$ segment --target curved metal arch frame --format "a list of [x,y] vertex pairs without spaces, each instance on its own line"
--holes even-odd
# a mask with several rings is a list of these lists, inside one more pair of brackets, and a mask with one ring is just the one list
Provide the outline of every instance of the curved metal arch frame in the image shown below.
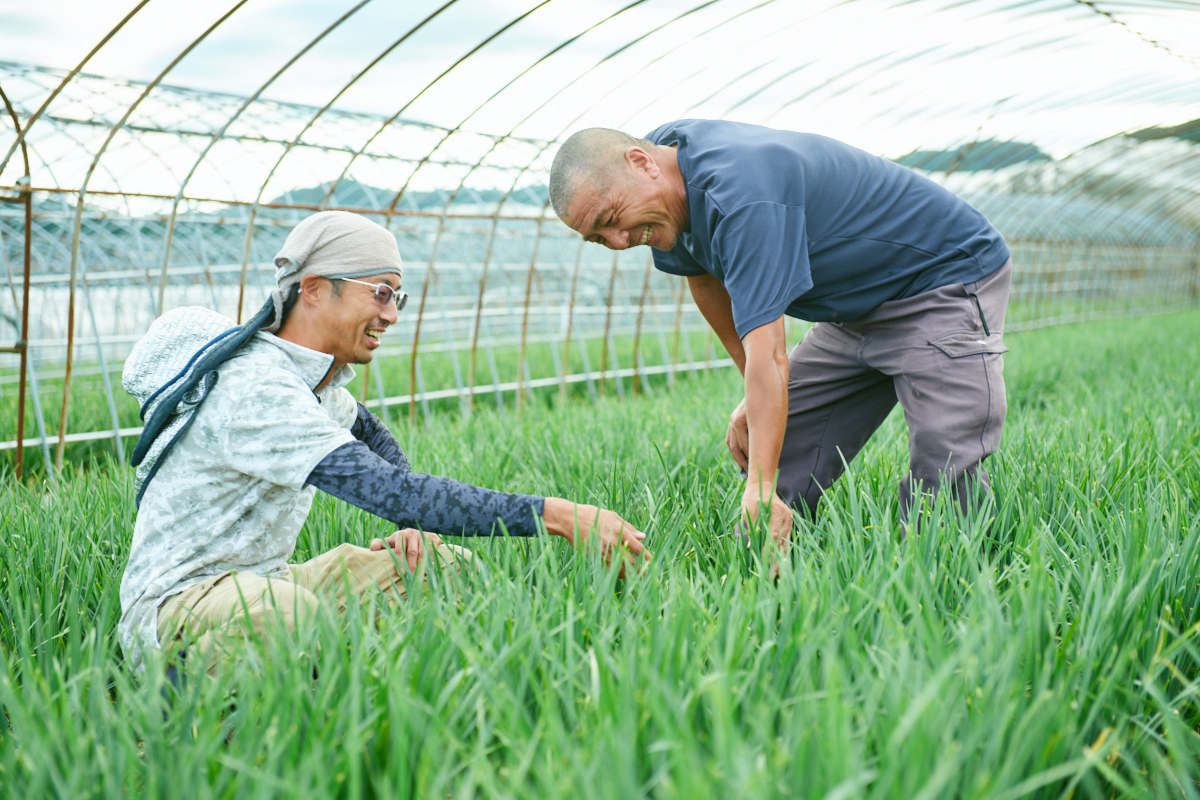
[[[1130,247],[1147,246],[1165,231],[1168,217],[1187,227],[1200,213],[1200,194],[1154,186],[1134,186],[1132,174],[1123,168],[1105,173],[1090,172],[1086,168],[1071,174],[1064,172],[1064,181],[1055,188],[1055,195],[1068,203],[1073,199],[1090,200],[1097,196],[1119,199],[1123,207],[1131,211],[1141,208],[1122,230]],[[410,415],[415,413],[415,380],[417,348],[420,335],[420,324],[431,282],[436,281],[436,263],[443,236],[447,230],[447,221],[452,217],[455,204],[463,192],[471,192],[470,183],[481,170],[496,168],[488,160],[505,142],[515,138],[515,131],[597,68],[682,19],[699,11],[719,4],[722,0],[709,0],[698,4],[666,22],[618,47],[537,105],[505,134],[491,135],[491,146],[481,155],[461,164],[465,169],[438,212],[430,215],[438,219],[432,254],[425,279],[412,352],[413,388]],[[501,220],[511,218],[504,213],[505,206],[525,175],[533,171],[540,158],[553,146],[558,137],[603,101],[645,73],[651,66],[727,24],[733,19],[752,13],[780,0],[768,0],[748,8],[741,8],[731,17],[658,54],[631,70],[599,99],[581,111],[556,137],[535,142],[520,140],[533,145],[532,154],[524,164],[503,166],[514,174],[491,213],[482,216],[491,220],[490,230],[486,235],[472,336],[469,398],[473,398],[475,389],[474,370],[475,352],[479,341],[483,300],[488,278],[488,266],[492,258]],[[143,100],[151,94],[168,72],[200,42],[241,6],[240,1],[226,15],[179,54],[155,80],[146,85],[140,96],[126,108],[123,117],[112,127],[88,169],[80,187],[69,192],[78,194],[70,248],[71,256],[68,325],[67,367],[58,435],[59,439],[55,462],[60,467],[66,434],[66,416],[70,393],[71,355],[73,351],[75,284],[84,231],[83,212],[91,178],[96,169],[106,169],[100,162],[115,137],[122,130],[131,130],[126,124]],[[458,0],[450,0],[380,53],[364,68],[356,74],[320,108],[308,116],[300,132],[284,143],[284,150],[259,184],[258,194],[252,203],[229,203],[248,207],[239,288],[239,314],[241,308],[257,216],[259,208],[288,204],[263,204],[263,194],[278,168],[295,148],[318,146],[303,142],[305,135],[336,103],[345,92],[405,42],[409,36]],[[157,308],[160,314],[163,308],[179,205],[186,197],[186,187],[218,142],[242,138],[227,135],[231,125],[252,108],[264,91],[320,40],[370,1],[363,0],[290,59],[254,95],[243,99],[241,105],[219,128],[210,132],[207,143],[195,160],[171,201],[170,213],[165,225],[165,244],[160,275]],[[561,42],[508,79],[502,86],[477,105],[458,123],[443,130],[439,142],[418,158],[399,189],[385,208],[362,210],[383,216],[385,224],[390,228],[395,217],[405,213],[396,208],[414,179],[434,158],[444,144],[465,127],[470,120],[536,67],[630,9],[647,4],[652,0],[636,0]],[[328,186],[317,208],[330,207],[336,189],[361,157],[375,158],[369,151],[373,143],[419,99],[473,55],[525,19],[533,15],[553,0],[547,0],[532,6],[468,50],[411,98],[393,115],[385,120],[358,146],[346,146],[349,157],[340,174]],[[794,66],[786,65],[787,54],[769,57],[756,67],[739,73],[704,100],[694,103],[688,110],[702,106],[709,100],[724,93],[731,94],[731,101],[724,113],[732,113],[767,90],[785,83],[812,64],[807,62]],[[80,73],[85,64],[117,34],[149,0],[143,0],[111,30],[100,41],[74,69],[63,78],[22,127],[16,113],[12,112],[17,134],[0,166],[1,173],[18,146],[27,158],[26,171],[30,184],[24,192],[28,211],[32,211],[34,190],[26,145],[29,130],[36,123],[43,126],[51,123],[47,111],[55,100]],[[786,108],[803,102],[817,92],[869,67],[878,75],[882,68],[872,63],[897,64],[924,57],[939,49],[935,47],[908,54],[899,49],[881,55],[871,61],[859,63],[775,108],[768,120],[783,113]],[[535,217],[517,215],[533,222],[535,227],[533,253],[525,278],[524,311],[521,321],[518,366],[518,406],[523,377],[531,298],[544,222],[547,217],[548,204],[543,204],[540,214]],[[1069,0],[1086,6],[1112,23],[1124,27],[1147,44],[1164,51],[1192,67],[1198,66],[1194,60],[1148,37],[1097,4],[1086,0]],[[1194,160],[1189,154],[1175,154],[1165,151],[1145,151],[1141,165],[1143,171],[1184,169]],[[1063,216],[1054,216],[1050,207],[1043,207],[1036,213],[1045,219],[1042,226],[1049,235],[1054,235],[1070,222]],[[970,149],[982,139],[982,124],[974,139],[963,146],[950,169],[941,174],[942,181],[953,178]],[[717,71],[719,62],[712,62],[679,80],[655,99],[667,97],[672,90],[701,77],[707,70]],[[1065,168],[1077,156],[1086,158],[1089,150],[1104,142],[1085,146],[1059,160]],[[133,213],[128,203],[137,193],[91,191],[91,194],[114,195],[125,199],[128,213]],[[752,48],[753,43],[778,35],[780,31],[772,32],[742,44],[735,50],[742,51]],[[1162,95],[1179,94],[1182,89],[1160,84],[1151,90]],[[571,310],[573,314],[575,288],[583,251],[581,246],[571,290]],[[1147,87],[1129,86],[1124,91],[1145,96]],[[637,345],[641,332],[641,317],[639,313],[635,336],[635,368]],[[1086,223],[1089,215],[1096,216],[1100,211],[1094,210],[1074,219]],[[33,238],[31,222],[26,224],[26,244]],[[743,83],[750,84],[738,97],[733,89]],[[642,306],[649,291],[649,275],[642,292]],[[108,170],[115,186],[120,187],[120,176]],[[612,289],[608,295],[609,310],[606,325],[611,321]],[[725,53],[724,64],[736,61],[732,53]],[[761,73],[766,82],[750,79]],[[1200,232],[1193,246],[1200,250]],[[638,384],[638,374],[633,372],[635,392]],[[107,235],[107,230],[96,228],[97,235]],[[616,280],[615,260],[610,283]],[[920,108],[909,112],[915,116],[923,113]],[[156,152],[152,154],[166,166],[166,162]],[[28,300],[23,303],[23,314],[28,312]],[[762,71],[776,64],[780,69]],[[232,184],[226,176],[225,181],[233,193]],[[818,105],[831,99],[826,97],[818,100]],[[1032,175],[1038,171],[1035,167],[1026,173]],[[27,293],[30,281],[24,281]],[[1044,104],[1046,97],[1036,99]],[[636,110],[629,119],[638,116]],[[179,131],[181,140],[186,135]]]

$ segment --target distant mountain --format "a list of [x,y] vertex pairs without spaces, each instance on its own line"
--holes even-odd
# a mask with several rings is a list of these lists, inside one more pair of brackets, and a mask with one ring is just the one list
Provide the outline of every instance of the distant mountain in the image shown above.
[[1020,163],[1053,160],[1050,156],[1031,143],[989,139],[967,144],[952,150],[916,150],[893,160],[901,165],[926,171],[949,172],[972,172],[986,170],[994,170]]
[[1195,119],[1177,126],[1167,127],[1151,127],[1127,134],[1132,138],[1142,141],[1169,138],[1173,137],[1194,143],[1200,144],[1200,119]]

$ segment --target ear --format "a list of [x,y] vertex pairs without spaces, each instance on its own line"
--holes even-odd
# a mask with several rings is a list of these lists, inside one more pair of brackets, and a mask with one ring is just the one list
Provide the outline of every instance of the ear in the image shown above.
[[636,146],[631,146],[625,152],[626,162],[635,174],[643,173],[653,179],[657,178],[661,172],[653,156],[645,150]]
[[310,305],[316,305],[320,304],[328,287],[328,282],[315,275],[310,274],[302,277],[300,281],[300,300],[304,303]]

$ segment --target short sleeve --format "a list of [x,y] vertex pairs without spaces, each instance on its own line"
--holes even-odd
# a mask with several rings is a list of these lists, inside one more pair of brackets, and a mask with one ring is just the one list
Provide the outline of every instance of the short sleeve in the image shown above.
[[264,374],[220,422],[223,428],[222,444],[226,452],[226,462],[231,469],[256,478],[297,490],[302,489],[314,467],[328,454],[339,447],[355,440],[348,426],[343,426],[305,385],[296,377],[281,371]]
[[340,426],[348,429],[352,428],[358,417],[358,403],[350,392],[342,386],[318,391],[317,395],[329,416]]
[[723,283],[731,298],[734,321],[739,338],[753,330],[779,318],[793,301],[813,287],[809,261],[804,207],[767,202],[745,204],[736,209],[720,222],[713,235],[713,252],[724,270]]
[[697,263],[682,245],[677,243],[675,247],[668,251],[653,250],[653,259],[655,268],[664,273],[681,276],[696,276],[708,274],[706,270]]

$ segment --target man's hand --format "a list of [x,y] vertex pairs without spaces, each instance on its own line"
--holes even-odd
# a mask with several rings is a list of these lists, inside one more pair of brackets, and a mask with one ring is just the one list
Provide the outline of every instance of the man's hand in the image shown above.
[[732,457],[742,470],[747,470],[749,461],[749,431],[745,397],[731,414],[726,436],[726,444]]
[[415,572],[425,553],[424,540],[427,540],[430,547],[443,543],[439,536],[428,532],[424,533],[412,528],[405,528],[395,532],[384,539],[376,538],[371,540],[369,549],[373,551],[383,550],[385,546],[391,548],[399,558],[406,560],[409,570]]
[[579,504],[559,498],[548,497],[545,501],[543,517],[548,532],[565,538],[573,545],[582,545],[591,538],[598,543],[606,563],[610,563],[615,552],[622,560],[619,576],[624,577],[626,564],[634,565],[649,561],[652,555],[642,544],[645,534],[637,530],[614,512],[591,505]]
[[[772,491],[768,489],[770,505],[770,516],[769,531],[773,540],[779,548],[785,548],[789,544],[794,524],[794,518],[791,509]],[[761,502],[767,500],[764,496],[760,502],[760,492],[757,486],[751,486],[748,482],[742,498],[742,512],[748,524],[753,524],[758,518]]]

